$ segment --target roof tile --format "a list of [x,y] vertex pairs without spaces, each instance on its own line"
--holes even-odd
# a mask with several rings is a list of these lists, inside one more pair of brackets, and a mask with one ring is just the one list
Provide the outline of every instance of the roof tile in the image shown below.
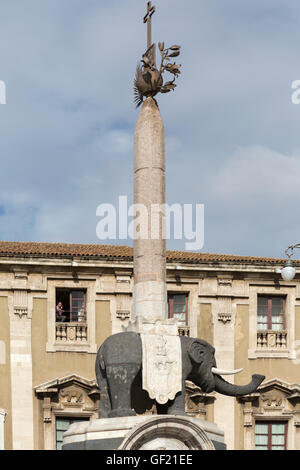
[[[33,242],[20,242],[0,241],[0,257],[11,256],[31,257],[64,258],[78,257],[100,259],[100,258],[113,259],[132,260],[133,256],[133,248],[128,246],[116,245],[90,244],[49,243]],[[277,264],[281,264],[285,261],[284,259],[234,255],[228,254],[217,254],[197,252],[177,251],[167,251],[167,262],[199,263],[228,263],[249,264],[253,263],[258,264],[269,264],[273,265]],[[294,260],[295,264],[300,264],[300,261]]]

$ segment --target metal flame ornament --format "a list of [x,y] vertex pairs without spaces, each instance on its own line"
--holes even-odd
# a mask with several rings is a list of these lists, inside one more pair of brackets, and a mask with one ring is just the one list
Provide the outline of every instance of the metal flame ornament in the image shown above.
[[[159,70],[156,65],[156,47],[155,43],[152,44],[151,32],[152,22],[152,16],[155,11],[155,7],[148,1],[147,8],[147,13],[143,20],[147,25],[147,51],[143,54],[141,62],[137,67],[134,83],[134,100],[137,108],[143,103],[144,97],[153,97],[159,93],[167,93],[174,90],[176,87],[175,81],[181,72],[180,71],[181,65],[172,62],[172,59],[180,55],[181,46],[175,45],[165,49],[164,42],[157,44],[161,55],[161,62]],[[173,77],[173,79],[164,83],[163,74],[168,71]]]

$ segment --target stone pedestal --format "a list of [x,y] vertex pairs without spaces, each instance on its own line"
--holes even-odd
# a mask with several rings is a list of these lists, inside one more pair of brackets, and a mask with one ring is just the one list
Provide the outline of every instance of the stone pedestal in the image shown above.
[[63,444],[63,450],[183,450],[226,450],[226,446],[224,442],[224,433],[213,423],[198,418],[194,418],[186,416],[158,415],[152,416],[145,415],[120,418],[99,419],[88,422],[74,423],[64,435]]

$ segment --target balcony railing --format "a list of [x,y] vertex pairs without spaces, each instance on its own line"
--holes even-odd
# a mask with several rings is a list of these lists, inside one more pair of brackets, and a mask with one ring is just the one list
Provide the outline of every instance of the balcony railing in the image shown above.
[[278,331],[272,330],[262,330],[257,332],[257,348],[260,349],[286,349],[287,345],[287,331],[283,330]]
[[71,342],[80,343],[87,342],[87,323],[77,322],[56,322],[56,341],[62,343],[67,342]]
[[179,336],[190,336],[190,327],[188,326],[179,326],[178,329]]

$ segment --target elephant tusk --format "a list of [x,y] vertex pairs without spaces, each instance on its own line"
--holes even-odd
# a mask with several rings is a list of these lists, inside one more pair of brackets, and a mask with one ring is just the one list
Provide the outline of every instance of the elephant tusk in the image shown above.
[[224,375],[233,375],[238,373],[242,371],[244,369],[239,369],[231,371],[219,369],[214,367],[213,366],[211,370],[213,374]]

